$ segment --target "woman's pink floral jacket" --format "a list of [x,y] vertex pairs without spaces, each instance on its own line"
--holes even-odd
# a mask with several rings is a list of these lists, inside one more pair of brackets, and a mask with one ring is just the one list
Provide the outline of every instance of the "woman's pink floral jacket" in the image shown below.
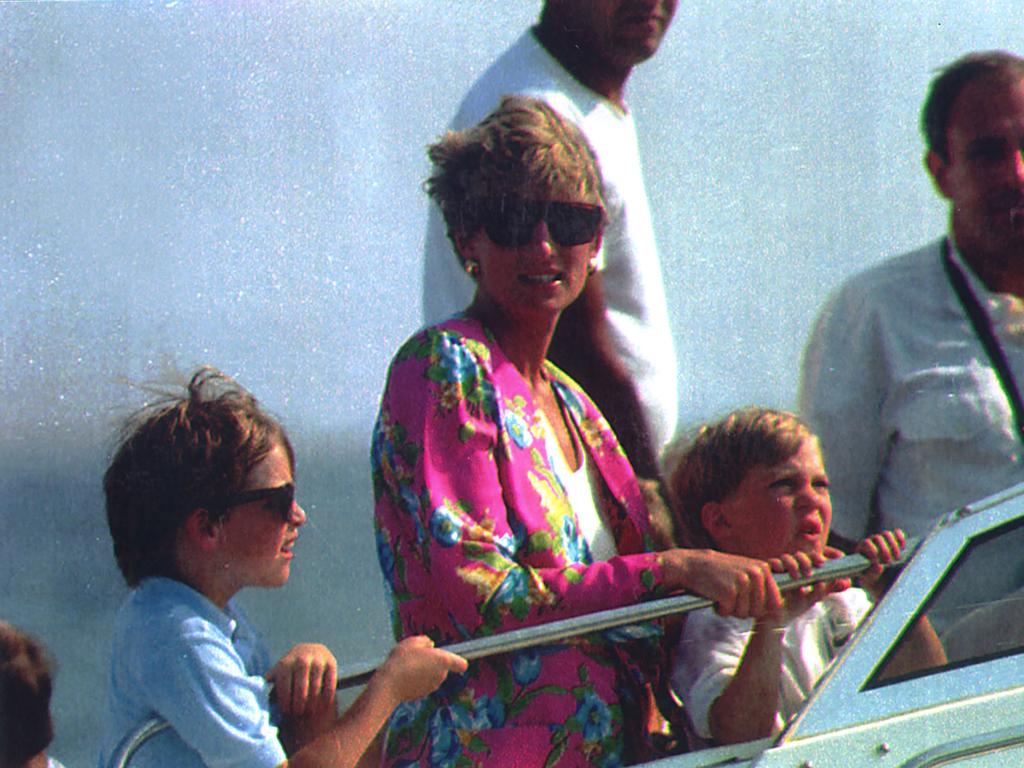
[[[578,385],[549,363],[546,374],[582,437],[590,465],[598,470],[603,516],[613,533],[619,556],[594,563],[546,451],[541,417],[524,379],[478,321],[458,317],[420,332],[404,344],[392,362],[373,438],[372,453],[377,551],[391,597],[396,637],[426,633],[440,645],[633,603],[656,595],[661,577],[656,555],[648,552],[647,513],[634,473],[607,422]],[[385,756],[388,765],[467,766],[619,765],[627,759],[633,738],[623,724],[640,718],[643,682],[661,660],[657,626],[644,625],[472,662],[466,674],[451,677],[434,696],[398,707],[390,722]]]

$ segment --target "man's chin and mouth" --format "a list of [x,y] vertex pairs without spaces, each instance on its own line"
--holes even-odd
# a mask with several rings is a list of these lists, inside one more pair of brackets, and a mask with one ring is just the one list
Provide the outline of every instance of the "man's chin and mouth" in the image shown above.
[[984,229],[975,233],[972,238],[964,237],[961,244],[958,236],[958,244],[967,255],[976,253],[987,254],[987,258],[997,264],[1019,264],[1019,257],[1024,249],[1024,205],[1001,210],[989,217]]
[[638,34],[630,35],[620,35],[618,48],[620,52],[619,58],[623,64],[631,67],[649,60],[656,54],[661,43],[662,37],[661,33],[646,32],[640,29]]
[[614,33],[615,37],[615,47],[618,51],[618,58],[632,66],[647,60],[654,56],[661,44],[668,27],[668,19],[658,15],[637,14],[624,16],[616,20]]
[[1008,210],[1007,216],[1010,228],[1016,234],[1024,235],[1024,203],[1012,206]]
[[1024,233],[1024,197],[1016,194],[1008,194],[988,201],[984,215],[988,227],[993,231],[1006,231],[1016,233]]

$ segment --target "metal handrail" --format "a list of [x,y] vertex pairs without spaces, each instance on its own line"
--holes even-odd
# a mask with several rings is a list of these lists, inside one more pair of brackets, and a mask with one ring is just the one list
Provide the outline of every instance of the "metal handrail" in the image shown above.
[[[689,612],[714,605],[713,600],[693,595],[679,595],[573,617],[484,637],[449,644],[443,648],[471,660],[513,651],[532,646],[554,643],[573,637]],[[819,581],[848,577],[864,572],[872,565],[865,557],[855,554],[826,562],[809,576],[792,579],[786,574],[776,574],[774,577],[781,591],[785,592]],[[370,665],[351,666],[339,672],[337,688],[342,689],[365,684],[383,661]],[[905,562],[918,542],[914,540],[907,542],[899,562]]]
[[[573,637],[685,613],[714,605],[712,600],[694,595],[681,595],[583,615],[446,645],[444,649],[471,660],[514,651],[533,646],[556,643]],[[868,559],[857,554],[827,561],[808,576],[794,579],[785,574],[775,574],[774,578],[781,591],[785,592],[820,581],[854,576],[867,570],[872,565]],[[146,721],[121,742],[109,768],[127,768],[130,758],[146,741],[171,726],[159,717]],[[384,661],[367,665],[350,666],[338,678],[338,690],[365,684]],[[901,564],[910,558],[920,542],[916,538],[907,541],[900,559],[890,565]]]
[[111,758],[108,764],[112,768],[127,768],[129,761],[137,750],[146,742],[158,734],[171,728],[170,724],[161,718],[157,717],[145,721],[121,741]]

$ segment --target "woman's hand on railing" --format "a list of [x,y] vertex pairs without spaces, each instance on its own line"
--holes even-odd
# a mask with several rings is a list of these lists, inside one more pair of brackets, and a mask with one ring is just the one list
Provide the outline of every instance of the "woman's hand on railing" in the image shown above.
[[757,617],[780,610],[782,603],[781,593],[773,577],[770,565],[764,561],[707,549],[673,549],[661,553],[661,564],[664,584],[669,591],[685,591],[708,598],[715,603],[715,609],[720,615],[741,618]]

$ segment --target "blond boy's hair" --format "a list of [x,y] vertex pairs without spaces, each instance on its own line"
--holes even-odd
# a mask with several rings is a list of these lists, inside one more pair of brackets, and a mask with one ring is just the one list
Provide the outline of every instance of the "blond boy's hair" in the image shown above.
[[667,462],[669,500],[683,545],[693,547],[715,547],[701,520],[701,511],[706,503],[722,501],[737,489],[748,472],[758,466],[771,466],[787,460],[796,454],[807,439],[817,439],[807,425],[792,413],[760,407],[747,407],[732,412],[720,421],[702,426],[691,439],[680,441],[670,449]]

